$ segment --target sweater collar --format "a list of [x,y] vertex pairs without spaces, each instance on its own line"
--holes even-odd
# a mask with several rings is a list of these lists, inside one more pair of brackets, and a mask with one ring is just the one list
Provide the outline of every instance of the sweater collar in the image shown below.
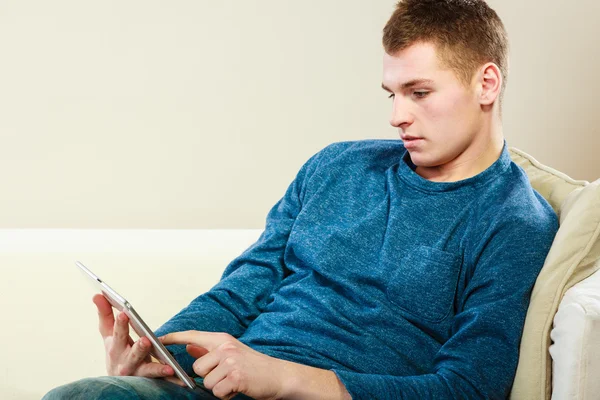
[[483,171],[473,177],[453,182],[436,182],[428,180],[422,177],[415,172],[416,166],[411,160],[409,152],[405,150],[398,170],[400,177],[412,186],[426,191],[443,192],[455,190],[465,187],[479,186],[488,182],[504,172],[512,161],[507,147],[506,140],[504,140],[503,148],[499,157],[493,164]]

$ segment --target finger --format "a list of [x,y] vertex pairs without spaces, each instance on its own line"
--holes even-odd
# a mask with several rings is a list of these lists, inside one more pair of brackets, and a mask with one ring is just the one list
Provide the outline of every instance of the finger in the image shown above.
[[159,338],[164,345],[175,344],[192,344],[209,350],[209,351],[218,346],[223,341],[223,337],[220,333],[196,331],[185,331],[181,332],[175,332],[164,335]]
[[228,373],[231,372],[231,367],[225,363],[221,363],[215,368],[206,375],[203,382],[205,387],[213,391],[213,394],[218,397],[222,397],[231,394],[234,390],[233,386],[234,382],[227,378]]
[[187,385],[180,379],[176,377],[170,376],[162,378],[170,382],[178,385],[183,387],[187,387]]
[[127,375],[134,373],[140,365],[148,355],[151,348],[151,344],[147,338],[142,337],[132,346],[127,358],[123,366],[124,369],[129,372]]
[[96,306],[98,311],[99,321],[99,329],[102,336],[104,339],[108,336],[112,336],[115,319],[113,313],[112,307],[110,304],[102,294],[97,294],[93,296],[93,301]]
[[128,317],[124,312],[120,312],[117,316],[114,326],[113,331],[113,341],[112,345],[114,351],[118,354],[126,349],[130,339],[129,334]]
[[204,378],[214,369],[218,366],[221,360],[221,356],[217,352],[213,351],[199,358],[193,363],[192,368],[198,375]]
[[142,376],[152,378],[162,378],[171,377],[174,375],[174,371],[172,367],[163,364],[152,362],[148,363],[142,363],[138,368],[135,373],[136,376]]
[[207,349],[194,345],[190,345],[192,344],[186,346],[186,351],[193,357],[197,359],[203,356],[209,352]]

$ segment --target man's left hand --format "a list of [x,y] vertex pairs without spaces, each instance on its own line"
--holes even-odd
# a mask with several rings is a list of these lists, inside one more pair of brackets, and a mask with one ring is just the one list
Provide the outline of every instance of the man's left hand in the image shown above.
[[177,344],[186,344],[188,353],[197,359],[193,365],[193,370],[200,376],[204,378],[204,386],[213,392],[215,396],[221,399],[229,400],[239,393],[243,393],[258,400],[279,399],[283,397],[285,375],[289,362],[271,357],[256,351],[227,333],[195,331],[185,331],[167,334],[159,338],[164,345]]

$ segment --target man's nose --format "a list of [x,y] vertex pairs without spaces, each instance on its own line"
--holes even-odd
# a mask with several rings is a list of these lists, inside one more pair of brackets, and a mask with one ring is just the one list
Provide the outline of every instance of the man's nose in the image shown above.
[[406,104],[402,102],[400,98],[397,95],[394,100],[391,117],[390,118],[390,124],[394,127],[403,129],[408,125],[409,125],[413,122],[413,118],[412,114]]

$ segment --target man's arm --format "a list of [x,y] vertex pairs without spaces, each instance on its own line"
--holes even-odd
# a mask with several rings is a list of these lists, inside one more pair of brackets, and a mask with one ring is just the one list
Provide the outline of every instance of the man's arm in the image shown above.
[[282,399],[289,400],[352,400],[351,395],[333,371],[326,370],[291,362],[286,372],[287,379],[283,384],[283,394]]
[[[505,399],[509,394],[517,367],[519,345],[531,291],[548,252],[557,229],[556,220],[539,221],[514,221],[493,232],[485,243],[472,277],[459,304],[459,313],[455,316],[451,337],[441,348],[435,358],[435,365],[431,373],[417,376],[398,376],[366,374],[342,370],[321,370],[313,371],[297,368],[298,374],[288,384],[290,396],[286,398],[319,398],[308,394],[303,397],[296,395],[318,381],[327,382],[330,378],[330,373],[334,372],[353,399]],[[335,388],[336,384],[330,381],[329,386]]]
[[[320,152],[311,157],[302,167],[282,198],[273,206],[267,216],[265,229],[257,241],[227,266],[219,282],[209,291],[199,296],[157,330],[154,334],[161,336],[172,332],[192,330],[219,332],[226,332],[238,338],[247,327],[264,309],[273,291],[277,288],[288,272],[283,260],[286,246],[293,224],[300,210],[305,190],[304,186],[318,164]],[[189,374],[193,374],[191,367],[194,360],[185,350],[185,346],[175,345],[168,347],[177,360]]]

